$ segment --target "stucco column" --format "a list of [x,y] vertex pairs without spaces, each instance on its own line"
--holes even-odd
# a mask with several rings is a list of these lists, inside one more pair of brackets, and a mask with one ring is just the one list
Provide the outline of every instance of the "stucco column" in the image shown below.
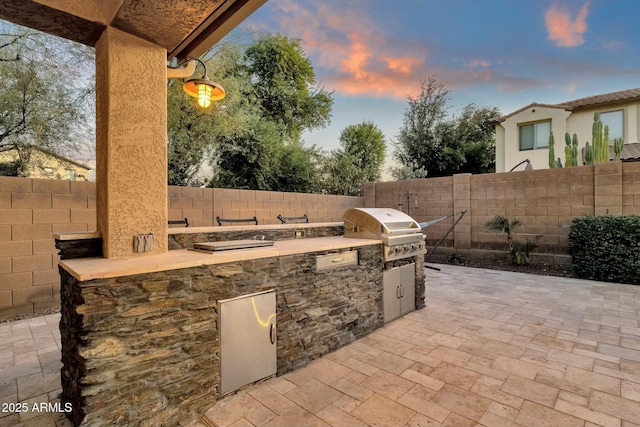
[[167,148],[166,50],[156,45],[110,27],[104,31],[96,46],[96,135],[97,227],[103,238],[103,256],[109,258],[134,255],[133,248],[134,236],[141,234],[154,234],[153,253],[167,252]]

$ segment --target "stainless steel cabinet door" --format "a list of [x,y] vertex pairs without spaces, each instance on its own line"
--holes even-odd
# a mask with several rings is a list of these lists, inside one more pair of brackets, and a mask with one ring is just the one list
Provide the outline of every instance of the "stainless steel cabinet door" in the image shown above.
[[386,323],[411,311],[415,310],[415,263],[389,269],[383,272],[383,299],[384,321]]
[[402,272],[401,283],[401,296],[402,296],[400,304],[400,315],[403,315],[415,310],[415,264],[412,263],[401,267],[400,268]]
[[400,290],[399,285],[401,281],[402,273],[400,268],[393,268],[383,272],[383,308],[384,322],[386,323],[400,316]]
[[275,291],[269,291],[227,300],[220,301],[220,383],[220,394],[224,394],[276,373],[277,369],[276,348],[276,302]]

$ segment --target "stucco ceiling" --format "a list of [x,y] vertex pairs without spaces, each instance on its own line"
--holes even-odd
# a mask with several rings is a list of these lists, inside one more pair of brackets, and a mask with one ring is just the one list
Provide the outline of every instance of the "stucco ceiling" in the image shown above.
[[168,58],[198,57],[223,37],[267,0],[1,0],[0,5],[0,19],[4,20],[93,46],[108,25],[150,41],[165,48],[168,53]]

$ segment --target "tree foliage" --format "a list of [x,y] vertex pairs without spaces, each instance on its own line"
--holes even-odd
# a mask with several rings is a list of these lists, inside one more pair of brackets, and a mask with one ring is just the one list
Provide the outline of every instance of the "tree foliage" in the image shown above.
[[308,192],[314,189],[316,184],[315,164],[318,154],[315,147],[306,148],[299,144],[285,143],[275,123],[255,117],[247,126],[236,134],[221,138],[216,150],[214,175],[210,183],[213,187],[300,192]]
[[332,194],[360,195],[362,183],[381,180],[381,168],[384,161],[386,147],[384,135],[373,122],[364,122],[359,124],[346,127],[340,134],[340,148],[331,152],[326,158],[323,173],[323,189]]
[[464,107],[460,116],[449,119],[448,108],[451,92],[431,75],[427,80],[422,82],[420,95],[408,98],[408,106],[403,119],[403,124],[395,144],[396,149],[393,155],[399,166],[392,169],[392,175],[397,179],[423,178],[427,176],[434,177],[445,176],[463,172],[478,173],[491,172],[495,170],[494,130],[487,120],[500,114],[496,107],[477,107],[474,103]]
[[298,39],[291,39],[280,34],[261,36],[247,48],[245,55],[246,69],[252,80],[257,101],[260,105],[263,118],[277,124],[283,136],[289,140],[298,141],[302,131],[326,126],[330,121],[330,114],[333,101],[330,93],[317,86],[313,67],[310,60],[304,53]]
[[[88,115],[92,112],[93,88],[92,68],[93,54],[91,50],[83,46],[29,29],[2,22],[0,26],[0,106],[0,146],[12,146],[22,153],[28,145],[39,146],[60,154],[71,152],[92,138],[92,128],[88,123]],[[12,170],[19,174],[20,166],[3,170]],[[84,74],[78,73],[78,69],[90,71]],[[71,74],[75,79],[68,79]]]
[[229,113],[234,116],[240,125],[216,136],[211,163],[214,175],[210,182],[211,186],[284,191],[308,192],[316,190],[318,181],[317,165],[320,154],[315,147],[304,147],[299,135],[305,130],[327,125],[333,100],[328,92],[313,87],[316,83],[313,69],[309,60],[302,51],[299,42],[280,35],[259,37],[248,46],[233,68],[233,75],[239,83],[237,91],[241,99]]
[[[178,81],[170,81],[168,88],[168,179],[169,185],[193,186],[202,184],[203,178],[199,173],[205,161],[211,157],[216,148],[225,140],[241,132],[247,125],[247,121],[258,114],[255,97],[251,95],[252,88],[250,80],[242,71],[241,66],[242,46],[234,41],[226,41],[218,46],[215,52],[211,52],[205,60],[208,72],[226,91],[226,97],[220,102],[213,103],[212,107],[205,109],[200,108],[182,89],[182,84]],[[198,67],[196,73],[201,72]]]
[[306,192],[316,190],[318,177],[316,172],[319,153],[315,147],[304,147],[299,136],[305,130],[326,125],[329,121],[332,101],[330,94],[316,86],[314,71],[299,42],[280,35],[266,35],[246,41],[237,33],[234,38],[228,38],[204,59],[210,76],[225,88],[227,95],[210,110],[202,110],[187,96],[183,94],[179,84],[170,84],[168,100],[168,133],[169,183],[176,185],[199,185],[201,178],[197,173],[208,158],[213,177],[207,183],[216,187]]

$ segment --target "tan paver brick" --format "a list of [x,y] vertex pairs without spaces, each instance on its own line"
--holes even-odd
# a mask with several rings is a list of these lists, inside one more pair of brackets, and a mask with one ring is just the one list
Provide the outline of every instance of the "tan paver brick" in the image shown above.
[[351,414],[371,426],[401,426],[408,422],[417,412],[378,394],[374,394],[373,396],[353,410]]
[[315,414],[341,397],[341,393],[335,389],[326,385],[321,382],[314,379],[293,389],[285,394],[285,396],[303,408],[312,413]]
[[420,385],[417,385],[398,399],[397,402],[434,420],[442,422],[447,418],[450,413],[450,411],[430,401],[430,400],[435,393],[436,392]]
[[470,390],[472,392],[513,408],[520,408],[524,402],[523,398],[514,395],[500,390],[504,382],[490,377],[482,376]]
[[396,400],[416,385],[415,383],[406,379],[385,371],[379,371],[363,382],[361,385],[374,392],[390,399]]
[[614,417],[618,417],[622,419],[633,423],[640,424],[640,406],[635,401],[623,398],[598,391],[592,391],[589,397],[589,409],[610,415]]
[[503,356],[497,356],[491,366],[494,369],[511,373],[525,378],[534,379],[541,368],[539,365],[530,362]]
[[473,385],[481,376],[481,374],[444,362],[437,365],[429,375],[443,382],[466,390],[470,389]]
[[566,371],[564,379],[569,382],[593,389],[603,391],[609,394],[620,395],[621,384],[619,379],[608,376],[590,371],[583,370],[572,366],[569,366]]
[[491,402],[491,400],[478,395],[447,384],[431,398],[431,401],[451,411],[455,411],[459,414],[478,422],[489,406]]
[[591,410],[583,406],[560,399],[559,398],[553,408],[559,411],[593,423],[605,427],[621,427],[621,420],[612,416]]
[[539,404],[527,401],[525,401],[515,421],[524,426],[551,427],[580,427],[585,425],[584,420],[578,418],[555,410]]
[[537,382],[525,378],[511,375],[504,383],[500,389],[502,391],[545,406],[553,407],[557,396],[559,392],[559,389]]
[[321,419],[325,422],[332,426],[342,426],[365,427],[368,425],[365,422],[358,419],[343,411],[335,406],[330,405],[325,408],[316,414],[317,417]]

